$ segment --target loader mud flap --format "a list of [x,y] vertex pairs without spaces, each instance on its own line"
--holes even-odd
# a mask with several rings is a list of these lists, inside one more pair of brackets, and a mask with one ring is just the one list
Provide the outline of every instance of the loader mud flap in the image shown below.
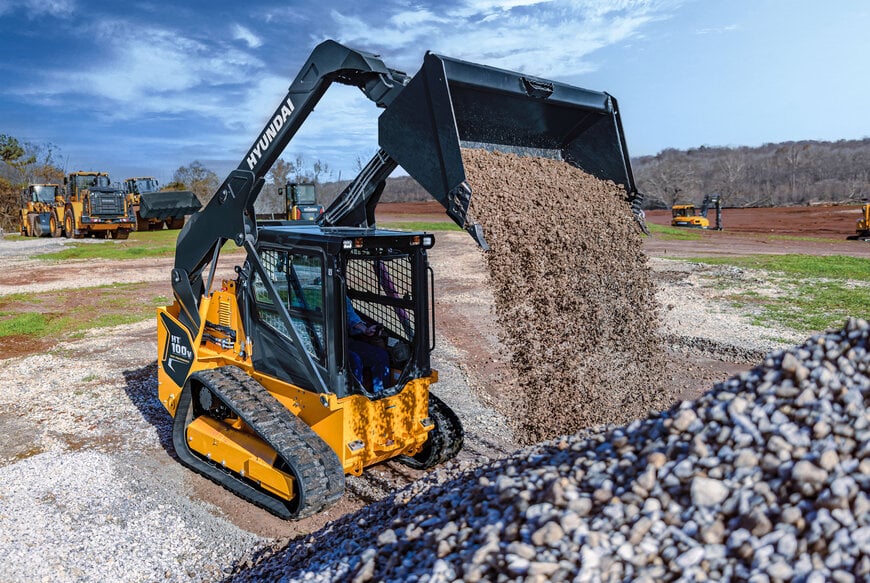
[[600,179],[612,181],[625,187],[632,210],[638,215],[643,198],[636,190],[616,99],[607,93],[592,91],[548,80],[428,53],[419,72],[379,117],[379,142],[382,149],[444,206],[453,220],[477,238],[479,227],[465,223],[473,185],[467,185],[461,148],[478,148],[511,152],[516,154],[560,159]]
[[192,214],[200,210],[201,204],[195,194],[190,191],[160,191],[141,194],[139,216],[144,219],[152,219],[165,220],[175,218],[182,218],[186,215]]
[[[284,407],[258,383],[239,368],[228,366],[194,373],[181,393],[173,424],[173,443],[178,457],[184,464],[252,503],[261,507],[284,519],[299,519],[319,512],[335,503],[344,493],[344,472],[336,453],[311,428]],[[210,459],[190,449],[187,429],[201,412],[200,394],[204,389],[251,429],[257,437],[278,455],[274,464],[293,477],[294,489],[292,499],[286,500],[266,492],[253,481],[224,467],[215,459]]]
[[402,455],[397,458],[399,462],[416,469],[427,469],[450,460],[456,456],[463,447],[464,432],[459,419],[453,411],[442,401],[430,392],[429,397],[429,416],[436,426],[429,432],[428,439],[422,450],[413,456]]

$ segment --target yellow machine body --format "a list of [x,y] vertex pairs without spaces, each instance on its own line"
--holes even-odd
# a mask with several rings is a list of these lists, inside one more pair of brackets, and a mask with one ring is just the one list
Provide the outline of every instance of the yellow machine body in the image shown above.
[[695,205],[691,204],[682,204],[672,206],[672,220],[671,225],[677,227],[683,227],[709,229],[709,221],[706,217],[698,215]]
[[[60,235],[63,220],[64,202],[62,191],[59,184],[31,184],[22,195],[22,207],[19,211],[19,230],[22,235],[30,237],[45,235],[55,237]],[[34,193],[36,189],[48,187],[55,189],[55,195],[51,201],[39,200]]]
[[[333,394],[317,394],[255,371],[249,357],[241,356],[246,350],[256,350],[245,337],[236,298],[234,281],[223,281],[222,289],[203,299],[200,313],[203,322],[213,322],[237,332],[232,346],[222,347],[211,339],[204,339],[202,329],[197,338],[188,339],[194,348],[190,372],[230,365],[239,367],[256,380],[289,411],[300,418],[335,451],[346,473],[360,475],[365,467],[402,455],[413,455],[421,450],[434,426],[428,415],[429,385],[437,380],[437,373],[408,382],[397,394],[376,400],[355,394],[340,398]],[[274,450],[237,419],[214,420],[207,417],[198,417],[187,427],[187,439],[192,450],[242,476],[259,482],[262,487],[278,496],[289,499],[293,492],[292,477],[272,466],[276,458]],[[158,393],[161,403],[174,417],[182,387],[176,384],[163,368],[159,366]],[[179,304],[158,308],[158,322],[162,321],[161,314],[178,325]],[[167,346],[167,326],[158,324],[158,346]]]
[[856,227],[856,233],[858,237],[870,237],[870,204],[866,204],[862,206],[861,212],[862,216],[857,222]]
[[125,240],[134,226],[123,192],[111,189],[109,175],[104,172],[77,171],[69,174],[64,180],[66,186],[65,207],[63,213],[63,234],[69,238],[81,238],[87,236],[102,238],[110,237]]

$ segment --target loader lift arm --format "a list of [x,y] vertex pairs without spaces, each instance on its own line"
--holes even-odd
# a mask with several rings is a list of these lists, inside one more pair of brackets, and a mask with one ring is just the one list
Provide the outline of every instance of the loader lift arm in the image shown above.
[[347,48],[331,40],[317,46],[291,85],[288,93],[237,169],[231,172],[204,210],[194,215],[179,235],[172,279],[174,293],[182,308],[180,319],[193,335],[199,326],[198,301],[206,287],[202,280],[202,269],[228,239],[240,246],[253,246],[257,238],[253,206],[266,174],[332,82],[354,85],[385,111],[379,116],[379,151],[317,221],[320,226],[374,227],[374,211],[388,175],[399,165],[445,207],[448,215],[486,250],[487,246],[481,226],[466,223],[472,188],[466,181],[461,148],[483,148],[559,159],[604,180],[611,180],[625,187],[626,199],[644,231],[641,207],[643,197],[636,189],[616,99],[607,93],[588,90],[553,81],[428,53],[420,70],[412,77],[386,67],[377,56]]
[[181,320],[194,337],[199,326],[198,302],[205,289],[202,274],[205,265],[215,257],[225,242],[232,239],[240,246],[256,241],[256,225],[253,205],[263,185],[267,173],[333,82],[355,86],[380,107],[388,106],[409,80],[403,72],[387,68],[376,55],[351,49],[333,41],[325,41],[315,48],[290,86],[288,93],[236,170],[232,171],[203,210],[193,215],[178,237],[175,264],[172,274],[173,291],[181,306]]

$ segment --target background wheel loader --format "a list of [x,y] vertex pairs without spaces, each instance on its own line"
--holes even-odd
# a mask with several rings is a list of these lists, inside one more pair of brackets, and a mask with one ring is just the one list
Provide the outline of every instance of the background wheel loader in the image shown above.
[[138,231],[166,229],[179,229],[183,226],[186,216],[198,211],[201,207],[201,203],[193,192],[184,190],[160,190],[158,181],[153,177],[127,178],[124,183],[128,208],[134,221],[134,230]]
[[[638,212],[642,201],[634,186],[616,101],[610,95],[428,53],[414,78],[387,67],[378,57],[328,41],[316,46],[254,144],[204,208],[192,216],[179,234],[171,280],[175,303],[157,309],[159,399],[173,417],[172,440],[180,461],[240,496],[284,518],[300,518],[327,508],[343,495],[345,474],[360,474],[367,466],[391,459],[424,469],[453,458],[462,448],[463,432],[458,417],[429,390],[438,377],[429,360],[435,344],[433,278],[426,253],[435,244],[432,234],[376,229],[374,211],[389,175],[400,165],[444,206],[449,216],[486,248],[483,228],[466,220],[472,189],[466,181],[461,154],[462,147],[497,149],[559,158],[596,176],[625,185],[628,203]],[[380,108],[378,152],[316,222],[274,221],[257,223],[253,205],[264,184],[265,176],[332,82],[355,86]],[[389,369],[381,391],[376,391],[373,366],[359,367],[347,326],[351,308],[367,324],[379,324],[378,349],[385,351]],[[246,253],[233,278],[216,281],[221,249],[230,239]]]
[[70,173],[64,178],[65,194],[63,221],[63,234],[68,238],[81,238],[87,236],[99,238],[127,239],[135,221],[130,218],[123,190],[112,188],[108,173],[79,171]]
[[64,201],[62,189],[59,184],[29,184],[22,194],[22,207],[20,211],[20,231],[23,236],[34,237],[59,237],[62,233],[62,228],[64,212]]

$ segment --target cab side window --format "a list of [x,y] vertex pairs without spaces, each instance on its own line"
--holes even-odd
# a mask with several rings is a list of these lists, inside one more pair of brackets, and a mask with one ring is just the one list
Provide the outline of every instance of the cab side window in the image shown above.
[[[312,253],[291,252],[274,249],[262,249],[259,253],[261,261],[270,283],[274,287],[280,301],[289,313],[292,326],[302,343],[305,350],[320,364],[325,364],[325,345],[323,305],[323,260],[320,255]],[[256,272],[253,281],[253,292],[262,321],[287,339],[293,341],[268,290],[266,282]]]

